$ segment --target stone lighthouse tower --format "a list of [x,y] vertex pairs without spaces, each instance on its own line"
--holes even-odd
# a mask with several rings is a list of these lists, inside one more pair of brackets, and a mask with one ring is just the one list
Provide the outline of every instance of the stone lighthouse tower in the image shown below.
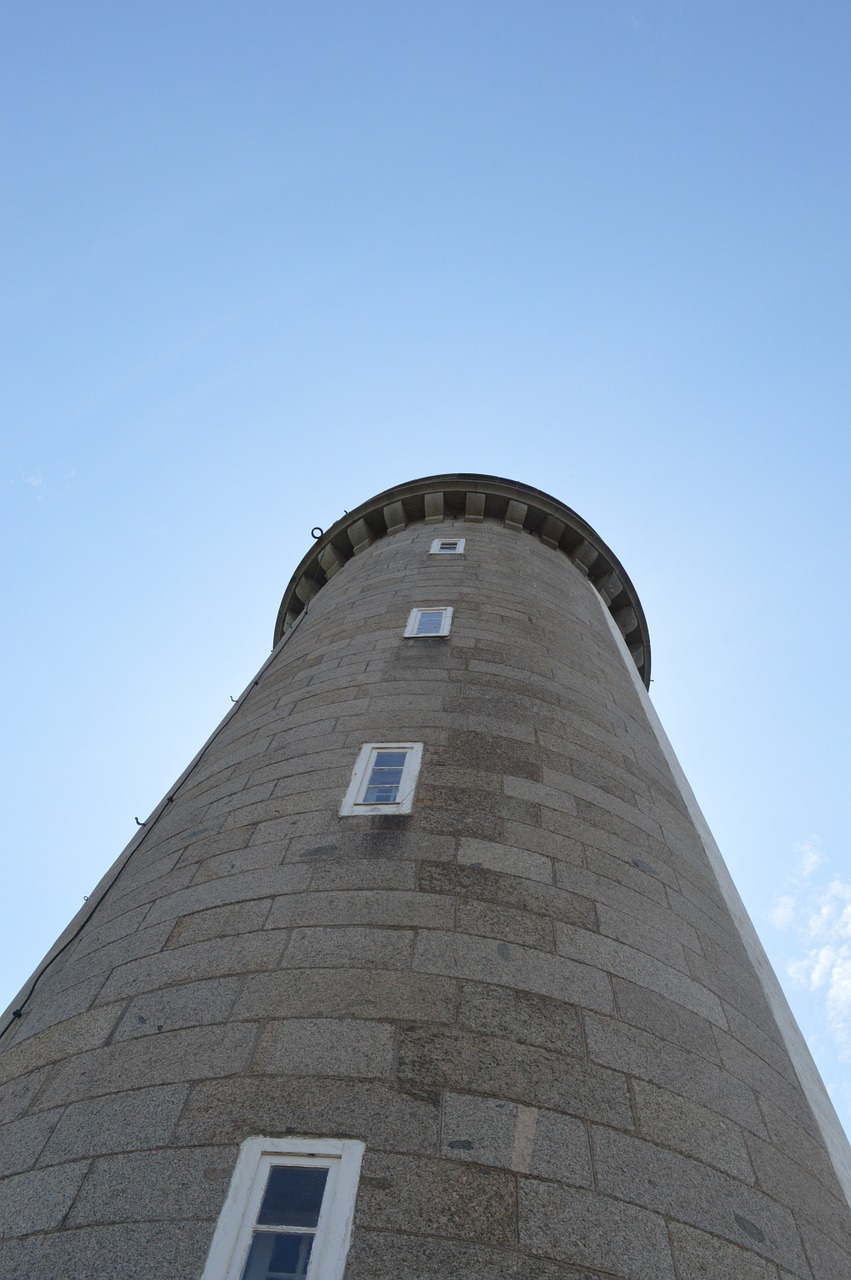
[[316,541],[285,592],[269,661],[97,888],[0,1023],[0,1277],[4,1280],[609,1280],[850,1280],[849,1150],[802,1040],[646,696],[650,656],[643,611],[624,569],[596,533],[563,503],[519,483],[478,475],[441,475],[397,487],[361,505]]

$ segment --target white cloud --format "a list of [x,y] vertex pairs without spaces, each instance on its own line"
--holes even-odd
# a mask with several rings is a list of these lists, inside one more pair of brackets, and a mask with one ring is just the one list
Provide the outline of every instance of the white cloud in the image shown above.
[[812,939],[825,938],[836,939],[851,938],[851,883],[835,876],[825,888],[811,895],[808,905],[808,913],[805,927],[808,934]]
[[800,855],[800,862],[799,867],[801,875],[806,878],[826,862],[826,857],[820,847],[821,841],[818,836],[813,835],[795,846],[795,852]]
[[773,925],[780,930],[788,929],[794,923],[796,916],[796,899],[791,895],[783,895],[775,898],[770,911],[770,918]]
[[777,897],[772,905],[771,919],[776,928],[787,929],[794,926],[801,953],[787,964],[787,971],[794,982],[818,994],[823,1001],[827,1026],[843,1058],[851,1062],[851,881],[834,875],[826,882],[811,879],[816,871],[827,863],[816,836],[796,846],[795,852],[801,856],[800,874],[809,880],[805,887],[798,878],[798,897],[788,894]]

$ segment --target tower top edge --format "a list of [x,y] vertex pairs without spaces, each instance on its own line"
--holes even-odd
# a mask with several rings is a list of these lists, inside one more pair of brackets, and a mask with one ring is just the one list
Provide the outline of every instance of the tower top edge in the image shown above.
[[275,624],[274,641],[275,645],[307,607],[311,599],[344,564],[379,539],[403,531],[409,524],[436,524],[451,520],[474,524],[493,520],[516,532],[535,536],[545,545],[566,555],[581,573],[587,576],[614,618],[645,686],[650,684],[650,641],[645,615],[635,588],[621,563],[595,530],[567,505],[543,491],[515,480],[475,473],[450,473],[419,478],[387,489],[342,515],[327,531],[321,531],[295,571],[285,591]]

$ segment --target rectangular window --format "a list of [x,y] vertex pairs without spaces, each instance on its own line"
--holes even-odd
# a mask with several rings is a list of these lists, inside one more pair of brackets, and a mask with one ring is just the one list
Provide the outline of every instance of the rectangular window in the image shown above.
[[219,1218],[202,1280],[342,1280],[364,1145],[356,1140],[304,1139],[267,1139],[255,1137],[243,1141],[224,1207]]
[[450,630],[453,610],[450,606],[432,609],[415,608],[410,613],[404,633],[404,637],[448,637]]
[[431,542],[430,554],[451,555],[463,555],[465,546],[465,538],[460,538],[456,539],[436,539]]
[[349,787],[340,809],[340,816],[405,813],[411,812],[414,792],[422,756],[423,745],[419,743],[391,744],[372,743],[363,745],[356,762]]

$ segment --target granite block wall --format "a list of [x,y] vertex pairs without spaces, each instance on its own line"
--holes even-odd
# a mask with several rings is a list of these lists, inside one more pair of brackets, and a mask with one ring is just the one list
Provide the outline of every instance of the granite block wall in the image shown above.
[[[579,567],[529,532],[460,518],[409,526],[366,546],[322,586],[248,693],[139,839],[74,939],[48,968],[0,1044],[0,1274],[7,1280],[121,1275],[128,1280],[198,1280],[242,1140],[252,1134],[357,1137],[367,1144],[346,1280],[669,1280],[847,1280],[851,1273],[851,1215],[800,1079],[593,587]],[[339,807],[362,743],[422,741],[423,763],[411,815],[339,817]],[[411,607],[450,604],[455,612],[449,639],[402,639]],[[465,556],[429,556],[433,537],[466,537]]]

